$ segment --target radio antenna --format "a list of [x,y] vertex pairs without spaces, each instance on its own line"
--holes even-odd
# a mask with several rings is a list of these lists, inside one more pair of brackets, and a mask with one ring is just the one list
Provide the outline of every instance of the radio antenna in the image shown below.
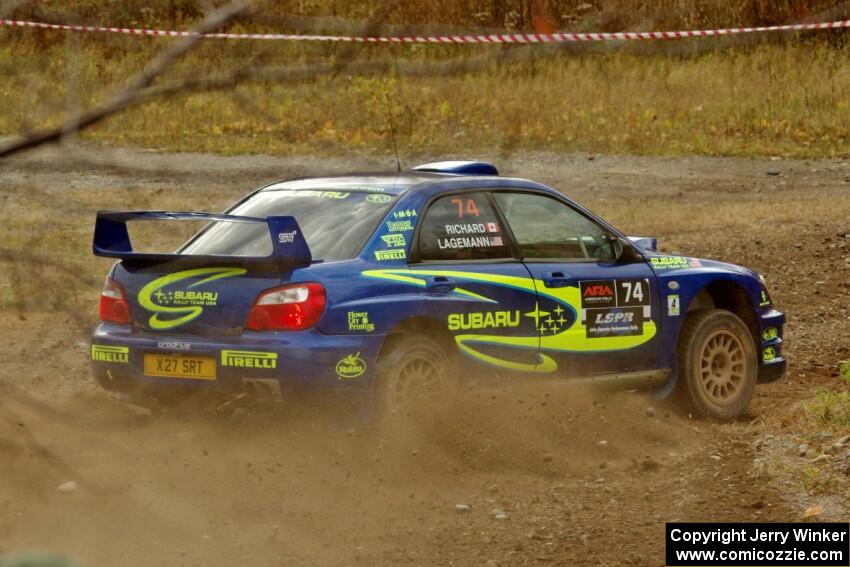
[[397,170],[400,173],[402,169],[401,167],[396,140],[393,123],[390,101],[390,97],[388,91],[385,94],[387,113],[390,131],[393,147],[394,152],[396,160]]

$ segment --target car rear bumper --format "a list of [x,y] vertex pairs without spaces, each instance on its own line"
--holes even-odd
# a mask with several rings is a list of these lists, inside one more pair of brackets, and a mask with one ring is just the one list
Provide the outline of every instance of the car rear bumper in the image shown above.
[[[128,326],[101,323],[92,335],[90,352],[95,376],[104,387],[111,390],[124,391],[136,387],[216,388],[227,391],[240,390],[245,381],[269,380],[279,382],[282,389],[296,388],[300,390],[361,392],[370,391],[373,386],[377,356],[384,337],[378,334],[360,335],[325,335],[314,329],[301,332],[248,332],[234,337],[213,337],[132,332]],[[171,377],[156,375],[153,366],[145,367],[145,355],[154,355],[181,360],[202,360],[205,365],[214,364],[214,371],[207,368],[205,377]]]

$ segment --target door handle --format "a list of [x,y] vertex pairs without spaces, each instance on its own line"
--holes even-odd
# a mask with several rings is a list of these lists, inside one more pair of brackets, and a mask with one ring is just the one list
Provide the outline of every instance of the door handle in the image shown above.
[[567,287],[571,280],[570,276],[560,271],[556,271],[552,272],[543,272],[543,282],[545,287],[556,288]]
[[426,282],[426,290],[433,292],[439,292],[446,293],[454,290],[456,286],[455,282],[451,278],[443,276],[429,276],[425,278]]

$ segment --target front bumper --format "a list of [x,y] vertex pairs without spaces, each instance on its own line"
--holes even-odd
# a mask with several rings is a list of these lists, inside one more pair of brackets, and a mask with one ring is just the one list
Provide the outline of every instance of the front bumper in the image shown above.
[[783,355],[784,335],[784,326],[786,319],[784,313],[772,308],[760,314],[759,366],[758,383],[771,383],[784,378],[787,374],[787,360]]
[[758,374],[758,383],[762,384],[775,382],[787,377],[787,362],[784,358],[769,363],[765,363],[760,366]]
[[[281,390],[343,391],[354,393],[371,391],[374,383],[377,358],[384,336],[376,334],[362,335],[325,335],[314,329],[301,332],[248,332],[234,337],[212,337],[133,332],[129,326],[101,323],[92,335],[91,344],[92,367],[96,378],[107,390],[126,391],[136,388],[167,388],[196,389],[211,388],[226,391],[239,391],[246,380],[267,380],[280,382]],[[215,361],[215,379],[170,378],[148,375],[144,363],[146,354],[201,357]]]

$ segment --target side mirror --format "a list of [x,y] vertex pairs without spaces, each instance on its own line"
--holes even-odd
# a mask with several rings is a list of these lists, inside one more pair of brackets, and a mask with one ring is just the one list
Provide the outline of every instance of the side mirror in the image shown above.
[[617,263],[624,264],[643,262],[644,258],[636,248],[632,244],[629,240],[619,239],[612,239],[612,246],[614,242],[619,243],[620,247],[619,253],[616,257]]
[[628,239],[636,245],[642,249],[646,250],[657,251],[657,238],[651,237],[647,237],[629,236]]

